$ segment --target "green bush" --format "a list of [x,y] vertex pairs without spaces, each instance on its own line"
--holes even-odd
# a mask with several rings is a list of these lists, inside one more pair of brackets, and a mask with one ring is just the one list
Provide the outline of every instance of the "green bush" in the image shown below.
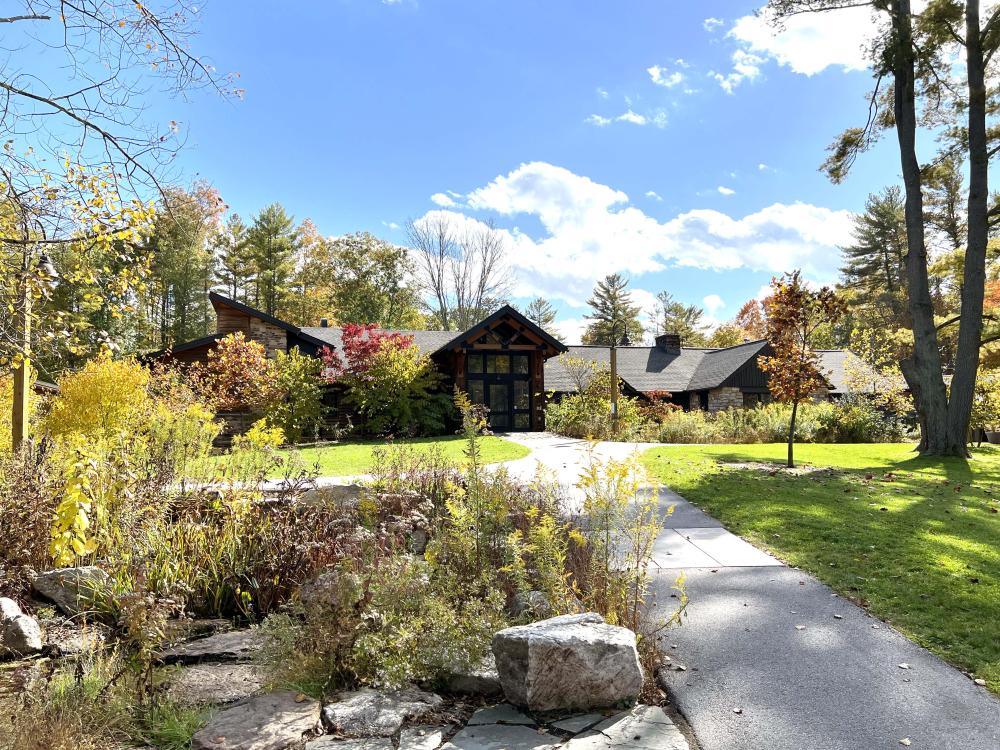
[[[758,443],[781,442],[786,441],[792,409],[789,404],[772,403],[751,408],[734,408],[719,412],[690,411],[675,411],[665,414],[656,431],[657,440],[667,443]],[[908,433],[904,424],[896,415],[884,413],[868,400],[860,397],[846,399],[839,402],[800,403],[796,421],[795,442],[850,442],[854,443],[875,442],[896,442],[905,438]]]
[[268,404],[263,412],[268,424],[282,428],[286,441],[293,444],[301,442],[305,439],[315,440],[318,435],[323,416],[322,391],[320,380],[322,361],[314,357],[302,355],[296,347],[286,354],[279,351],[274,362],[274,385],[280,395]]
[[619,389],[617,426],[611,419],[612,378],[607,366],[579,358],[563,357],[563,364],[576,384],[577,392],[564,396],[558,401],[550,402],[546,408],[546,426],[550,431],[569,437],[599,439],[635,440],[643,437],[651,423],[638,400],[622,395]]

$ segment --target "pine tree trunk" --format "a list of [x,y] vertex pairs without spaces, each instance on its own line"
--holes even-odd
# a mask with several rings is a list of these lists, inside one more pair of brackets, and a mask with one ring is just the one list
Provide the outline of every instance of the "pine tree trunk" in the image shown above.
[[914,62],[910,0],[895,0],[892,5],[894,96],[894,111],[905,193],[905,220],[907,231],[907,248],[906,265],[909,309],[912,320],[914,341],[912,355],[901,362],[901,369],[913,396],[921,427],[920,451],[935,454],[947,453],[948,431],[948,408],[929,286],[920,169],[915,150],[916,116],[914,81]]
[[967,241],[965,254],[957,351],[949,403],[947,454],[968,456],[967,441],[980,349],[985,278],[986,253],[988,238],[988,147],[986,129],[986,90],[980,28],[978,0],[969,0],[966,4],[966,55],[968,82],[968,138],[969,176],[967,222]]

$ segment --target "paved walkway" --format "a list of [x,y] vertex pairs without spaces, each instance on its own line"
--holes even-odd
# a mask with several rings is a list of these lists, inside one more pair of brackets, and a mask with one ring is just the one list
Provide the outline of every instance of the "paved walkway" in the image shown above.
[[[678,572],[684,571],[691,600],[684,625],[667,633],[673,662],[687,668],[670,672],[667,681],[675,702],[696,734],[702,750],[871,750],[907,747],[931,750],[1000,750],[1000,701],[950,666],[830,590],[813,577],[783,564],[722,528],[720,523],[668,490],[661,491],[661,504],[676,506],[656,546],[653,592],[657,601],[669,607],[669,593]],[[513,434],[505,436],[534,449],[529,457],[505,464],[514,475],[529,478],[540,460],[564,486],[575,483],[585,459],[586,443],[544,434]],[[622,458],[646,445],[599,443],[594,450],[602,457]]]

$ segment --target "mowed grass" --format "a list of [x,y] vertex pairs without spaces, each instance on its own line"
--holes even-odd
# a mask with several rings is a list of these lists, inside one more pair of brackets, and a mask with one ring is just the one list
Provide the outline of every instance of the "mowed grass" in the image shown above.
[[[746,538],[792,564],[805,569],[946,660],[987,683],[992,692],[1000,694],[1000,451],[990,446],[974,450],[972,460],[918,457],[909,445],[796,445],[795,452],[800,474],[781,470],[787,447],[781,444],[747,445],[665,446],[646,450],[641,459],[654,476]],[[760,461],[768,466],[745,466]]]
[[[369,473],[372,468],[374,448],[387,446],[387,441],[350,441],[318,447],[295,448],[284,451],[286,455],[295,451],[310,470],[317,465],[321,476],[343,476]],[[393,444],[410,446],[417,451],[431,451],[436,445],[445,458],[458,462],[464,459],[466,439],[460,435],[439,437],[395,440]],[[484,463],[494,463],[522,458],[531,452],[528,448],[496,436],[485,436],[478,441]],[[274,476],[282,475],[279,469]]]

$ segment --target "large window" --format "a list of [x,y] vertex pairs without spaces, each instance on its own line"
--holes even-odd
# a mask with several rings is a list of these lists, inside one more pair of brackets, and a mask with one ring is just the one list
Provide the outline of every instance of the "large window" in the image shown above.
[[466,356],[466,380],[468,394],[473,402],[486,405],[489,409],[489,423],[493,430],[529,430],[531,426],[531,354],[475,353]]

